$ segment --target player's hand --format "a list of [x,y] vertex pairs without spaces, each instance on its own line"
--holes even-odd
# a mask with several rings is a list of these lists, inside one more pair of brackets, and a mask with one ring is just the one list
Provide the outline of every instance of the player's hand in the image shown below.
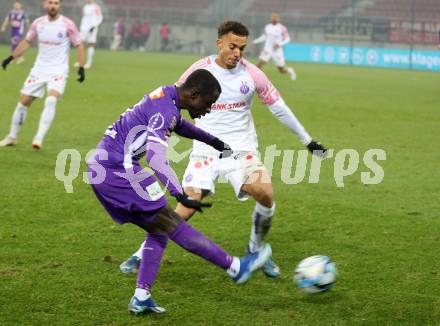
[[95,27],[93,27],[89,29],[89,33],[92,33],[94,31]]
[[217,138],[215,138],[213,142],[210,145],[216,149],[217,150],[221,152],[219,156],[219,158],[225,158],[230,157],[233,153],[233,152],[230,146],[219,139]]
[[85,79],[85,72],[84,67],[79,67],[78,72],[79,79],[78,77],[77,81],[78,79],[78,82],[82,83]]
[[3,70],[6,70],[7,65],[15,58],[12,55],[10,56],[4,60],[2,62],[2,66]]
[[318,156],[322,158],[326,158],[328,154],[328,149],[327,149],[318,141],[312,140],[307,146],[308,150],[314,155]]
[[180,202],[185,207],[194,209],[202,213],[203,212],[202,208],[205,207],[211,207],[212,205],[212,203],[204,203],[200,201],[189,198],[187,194],[183,193],[176,196],[175,197],[179,203]]
[[280,45],[276,43],[273,45],[273,49],[276,50],[281,47],[280,46]]

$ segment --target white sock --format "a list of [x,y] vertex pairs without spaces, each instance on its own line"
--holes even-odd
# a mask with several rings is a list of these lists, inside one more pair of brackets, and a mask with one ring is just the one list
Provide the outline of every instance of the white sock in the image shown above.
[[18,135],[19,132],[25,120],[27,113],[28,107],[25,106],[19,102],[18,102],[15,110],[12,117],[10,131],[8,137],[15,139],[17,139]]
[[228,275],[231,277],[236,277],[240,271],[240,261],[238,257],[233,257],[233,260],[230,267],[227,270]]
[[291,67],[287,67],[287,71],[288,75],[292,78],[291,79],[295,80],[296,78],[296,74],[293,68]]
[[45,105],[40,117],[40,119],[38,131],[35,137],[37,139],[42,141],[44,138],[53,121],[55,116],[57,99],[55,96],[47,96],[45,100]]
[[144,301],[150,298],[151,296],[151,292],[150,294],[149,290],[140,288],[136,288],[135,291],[134,296],[139,300]]
[[87,50],[87,63],[85,63],[89,66],[93,65],[92,64],[93,58],[95,51],[94,47],[89,47]]
[[144,241],[139,248],[138,251],[133,254],[133,256],[135,256],[139,258],[140,259],[142,259],[142,254],[145,243],[145,241]]
[[255,206],[254,210],[252,214],[252,225],[250,239],[248,248],[251,253],[255,252],[260,249],[267,234],[271,226],[271,222],[275,211],[275,202],[271,208],[266,207],[262,205],[257,202]]

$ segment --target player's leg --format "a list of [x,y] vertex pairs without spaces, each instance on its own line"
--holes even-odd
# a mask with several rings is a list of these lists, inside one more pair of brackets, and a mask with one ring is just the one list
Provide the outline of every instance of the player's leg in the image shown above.
[[10,130],[8,134],[4,139],[0,141],[0,147],[13,146],[17,144],[18,135],[20,130],[23,125],[26,118],[28,109],[36,98],[37,97],[28,95],[22,93],[14,111],[11,121]]
[[157,313],[162,313],[166,310],[157,305],[151,298],[151,290],[154,283],[167,242],[169,238],[186,250],[210,262],[226,271],[237,283],[244,283],[249,279],[253,271],[259,268],[270,258],[271,252],[270,246],[266,246],[256,253],[250,254],[241,258],[231,256],[215,243],[191,226],[172,210],[170,206],[166,205],[153,217],[140,215],[134,218],[132,223],[140,227],[149,233],[145,242],[137,282],[137,286],[134,294],[129,304],[129,311],[138,314],[149,311]]
[[[218,158],[213,156],[211,157],[191,155],[190,160],[184,174],[182,183],[185,193],[190,197],[194,199],[199,200],[210,194],[215,192],[215,185],[214,183],[218,176],[217,163]],[[128,258],[128,259],[121,263],[120,268],[121,272],[129,274],[132,273],[136,273],[139,268],[145,241],[143,242],[137,251]],[[192,217],[196,211],[194,209],[188,208],[179,203],[178,203],[175,212],[181,217],[186,220]]]
[[89,69],[92,67],[94,55],[95,55],[95,45],[97,41],[97,37],[98,29],[96,26],[92,31],[88,33],[87,42],[87,56],[86,63],[84,67],[85,69]]
[[[275,206],[273,188],[267,170],[260,170],[252,173],[249,177],[248,181],[243,185],[241,190],[255,199],[256,203],[252,215],[252,220],[251,233],[248,248],[249,252],[254,252],[262,246],[268,234],[271,227],[273,216],[275,212]],[[270,277],[278,277],[280,274],[280,269],[271,258],[263,265],[263,270],[266,275]]]
[[[233,278],[235,282],[240,284],[246,282],[250,277],[253,271],[261,267],[270,257],[271,253],[271,249],[268,244],[255,253],[249,254],[241,258],[234,257],[225,251],[218,245],[186,222],[167,204],[153,217],[140,215],[134,217],[132,223],[140,227],[150,233],[147,237],[146,244],[143,250],[142,260],[140,266],[136,292],[145,300],[140,300],[135,294],[130,302],[129,309],[135,313],[140,313],[151,309],[142,305],[141,302],[151,298],[150,291],[155,280],[160,263],[168,238],[184,249],[210,262],[226,271],[229,276]],[[154,312],[164,312],[154,310]]]
[[297,76],[295,70],[291,67],[283,66],[281,67],[277,67],[280,73],[285,74],[287,73],[292,80],[296,80],[297,78]]
[[[127,274],[136,273],[139,269],[140,265],[144,248],[146,241],[145,241],[140,245],[139,249],[120,265],[120,271]],[[182,219],[188,220],[195,214],[196,210],[186,207],[179,203],[178,203],[175,211]],[[193,187],[185,187],[184,190],[187,195],[192,198],[196,200],[201,200],[206,193],[198,189],[194,189]]]
[[262,69],[262,68],[266,63],[267,65],[267,62],[262,60],[259,60],[256,65],[258,65],[256,66],[260,69]]
[[95,49],[94,44],[88,43],[87,46],[87,54],[86,63],[84,66],[85,69],[89,69],[92,67],[93,59],[95,53]]
[[44,107],[40,116],[39,125],[38,130],[33,140],[32,145],[33,149],[40,150],[42,147],[44,138],[52,123],[55,117],[56,110],[56,106],[61,93],[57,91],[52,89],[53,90],[49,90],[44,102]]
[[271,55],[271,53],[266,50],[263,50],[260,54],[258,64],[257,62],[257,67],[261,69],[263,66],[269,62]]
[[[227,159],[221,160],[224,165],[221,170],[230,170],[224,174],[232,186],[236,195],[239,200],[246,200],[249,196],[253,197],[256,201],[255,207],[252,213],[252,223],[250,240],[248,246],[248,251],[253,252],[262,246],[271,226],[272,218],[274,214],[275,207],[273,190],[269,175],[263,164],[254,152],[244,153],[239,160]],[[279,276],[280,272],[278,267],[271,260],[262,268],[266,275],[273,277]]]
[[47,95],[44,103],[44,107],[40,117],[39,125],[38,130],[33,140],[32,145],[34,149],[39,150],[42,148],[44,139],[51,125],[54,120],[56,112],[56,106],[59,99],[64,92],[67,81],[67,77],[63,75],[53,75],[49,77],[47,84]]
[[284,54],[281,48],[278,49],[273,52],[273,58],[274,62],[277,67],[279,72],[283,74],[288,74],[291,79],[294,80],[297,78],[296,73],[292,67],[290,67],[286,66],[285,61]]

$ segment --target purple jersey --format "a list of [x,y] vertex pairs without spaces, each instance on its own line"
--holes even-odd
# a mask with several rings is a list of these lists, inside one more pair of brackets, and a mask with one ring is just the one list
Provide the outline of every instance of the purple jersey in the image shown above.
[[143,99],[120,116],[119,120],[107,129],[104,137],[98,148],[108,151],[108,161],[100,162],[104,167],[129,169],[139,165],[138,160],[145,155],[149,165],[157,177],[168,189],[172,195],[182,194],[182,189],[177,177],[171,168],[166,158],[168,139],[173,131],[182,136],[210,144],[215,137],[203,131],[181,117],[179,107],[179,99],[176,86],[166,86],[159,88],[147,95]]
[[11,10],[8,16],[10,24],[11,24],[11,37],[21,37],[24,33],[25,23],[27,19],[27,17],[24,11],[22,10]]

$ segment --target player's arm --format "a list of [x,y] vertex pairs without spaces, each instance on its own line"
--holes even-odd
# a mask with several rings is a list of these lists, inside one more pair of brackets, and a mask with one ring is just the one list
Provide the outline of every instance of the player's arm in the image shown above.
[[149,134],[146,146],[146,159],[150,167],[155,173],[155,175],[164,186],[166,187],[170,194],[186,207],[195,209],[201,212],[203,207],[210,207],[211,205],[206,203],[202,203],[198,201],[190,199],[184,192],[182,187],[174,171],[171,167],[166,157],[166,155],[168,144],[165,139],[165,135],[169,124],[165,123],[166,126]]
[[96,15],[97,19],[95,27],[97,27],[102,23],[103,19],[103,17],[101,9],[99,5],[95,5],[97,6],[96,11]]
[[283,124],[297,136],[301,143],[303,143],[308,148],[311,153],[319,156],[326,157],[327,153],[327,149],[317,141],[313,140],[312,138],[301,123],[282,98],[281,97],[273,103],[267,106],[272,114]]
[[183,190],[176,175],[174,171],[171,167],[166,157],[167,149],[168,145],[166,141],[157,136],[149,135],[148,140],[146,146],[146,159],[149,166],[154,171],[156,176],[164,186],[165,186],[172,196],[176,197],[177,196],[183,194]]
[[24,39],[18,44],[18,45],[16,49],[13,51],[12,55],[14,59],[22,55],[31,45],[31,44],[28,40]]
[[179,123],[174,130],[177,134],[181,136],[186,138],[193,139],[203,142],[211,146],[220,152],[220,158],[224,158],[228,157],[232,155],[232,150],[229,145],[225,143],[216,137],[210,134],[199,128],[190,122],[182,118]]
[[250,72],[255,84],[257,94],[263,104],[267,105],[271,113],[283,124],[297,136],[301,143],[302,143],[314,154],[324,157],[326,156],[327,149],[318,142],[312,139],[312,138],[282,98],[278,91],[264,73],[259,69],[255,67],[250,67]]
[[253,44],[258,44],[264,42],[266,39],[266,35],[263,33],[262,35],[252,41]]
[[76,49],[77,59],[78,64],[79,62],[78,74],[79,78],[77,79],[81,84],[85,79],[85,73],[84,69],[85,59],[84,47],[82,43],[80,34],[76,26],[73,22],[69,20],[67,23],[67,27],[69,39],[71,43]]
[[5,32],[7,27],[9,23],[9,16],[10,15],[6,16],[2,24],[1,28],[1,32]]
[[11,62],[16,58],[23,54],[30,46],[31,44],[25,39],[23,39],[18,45],[11,55],[2,61],[2,66],[3,70],[6,70],[7,65]]
[[85,59],[84,47],[82,43],[81,43],[76,46],[77,57],[77,61],[79,65],[78,72],[78,74],[79,78],[77,79],[81,84],[85,79],[85,73],[84,69]]
[[284,29],[282,33],[282,40],[280,44],[278,45],[281,47],[289,43],[291,40],[290,36],[288,32],[287,28],[284,27]]
[[17,57],[21,55],[29,48],[31,44],[37,37],[38,32],[37,31],[37,20],[35,20],[31,25],[28,32],[27,33],[25,38],[19,43],[17,47],[14,51],[9,57],[2,61],[2,66],[3,70],[6,70],[7,65],[13,60]]
[[95,4],[95,23],[89,30],[89,32],[91,32],[101,24],[103,20],[103,17],[101,9],[99,5]]
[[76,46],[77,58],[77,60],[79,64],[80,67],[83,67],[85,63],[85,54],[84,47],[82,43],[81,43]]

